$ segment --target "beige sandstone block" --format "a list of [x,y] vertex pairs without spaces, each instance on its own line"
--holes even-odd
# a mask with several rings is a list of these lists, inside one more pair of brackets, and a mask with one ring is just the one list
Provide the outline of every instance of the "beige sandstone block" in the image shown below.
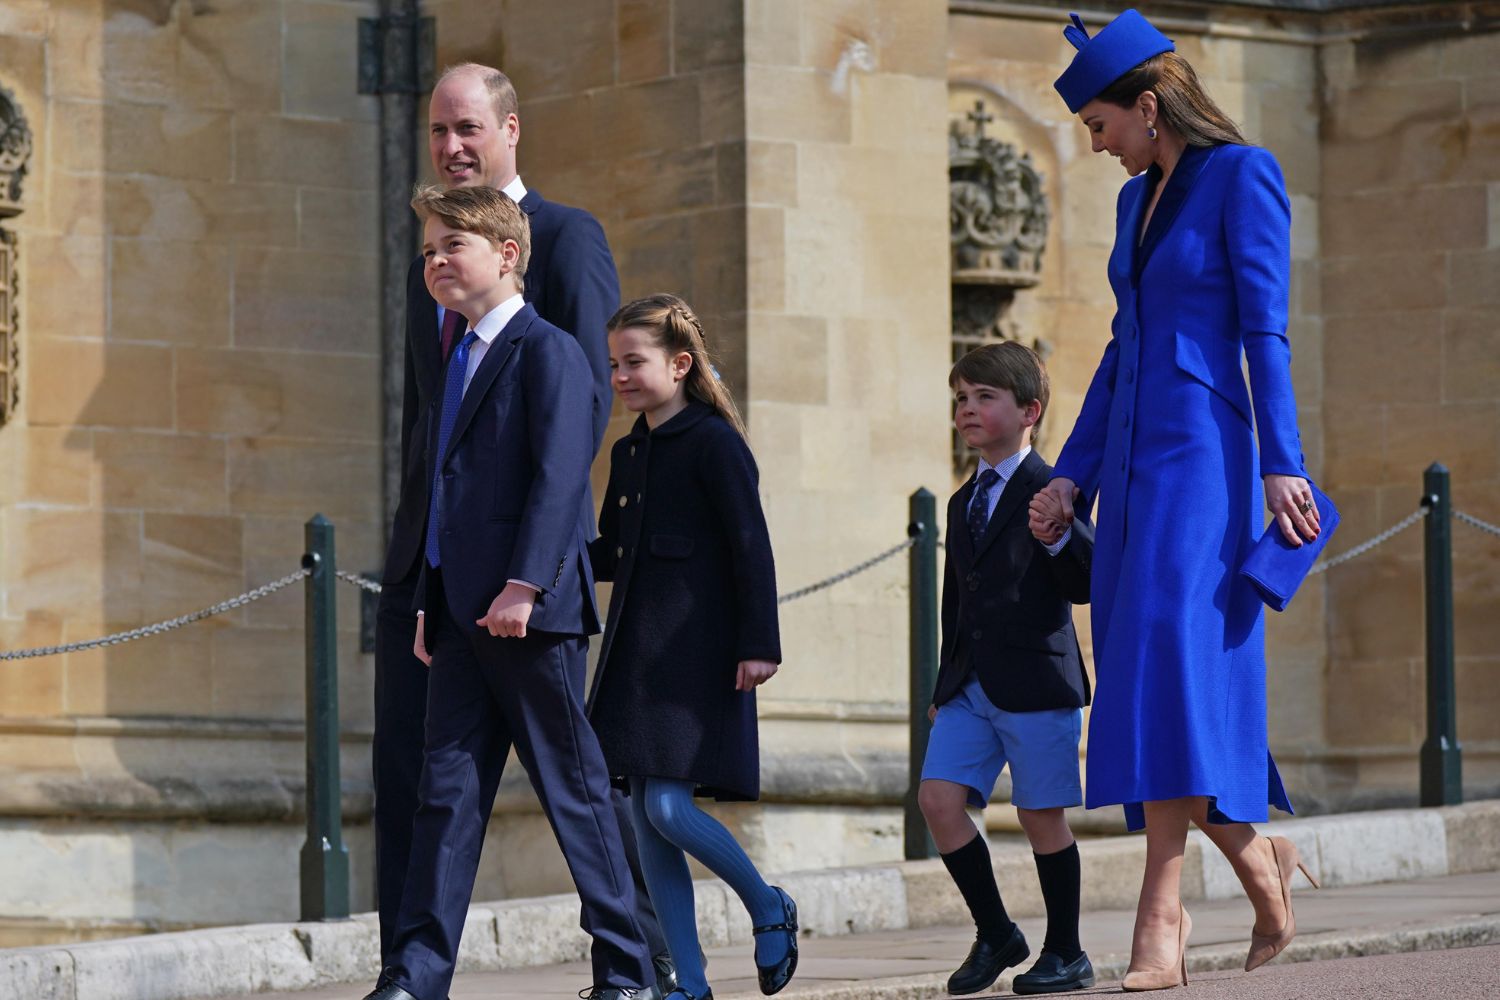
[[1377,80],[1386,85],[1425,82],[1443,74],[1440,67],[1444,44],[1413,44],[1411,38],[1378,36],[1356,40],[1354,47],[1355,71],[1362,80]]
[[[515,7],[527,8],[528,4],[509,2],[494,3],[471,0],[431,0],[423,5],[423,14],[433,16],[436,22],[438,63],[443,66],[469,61],[509,68],[510,61],[505,50],[511,19],[511,9]],[[528,93],[521,81],[516,80],[524,106]]]
[[347,3],[300,1],[283,6],[282,28],[283,90],[282,109],[284,114],[349,121],[377,121],[379,114],[379,98],[358,93],[358,19],[363,12]]
[[804,459],[803,488],[809,490],[843,492],[859,482],[872,454],[873,444],[869,424],[865,414],[857,410],[809,409],[805,410],[802,437]]
[[829,73],[794,67],[774,67],[750,65],[744,73],[747,100],[746,136],[751,139],[784,140],[810,142],[849,143],[852,126],[847,93],[841,94],[834,90],[834,77]]
[[[373,123],[301,119],[272,115],[241,113],[233,116],[234,179],[238,181],[321,185],[345,189],[368,190],[375,188],[378,159],[376,152],[377,133]],[[228,144],[218,143],[227,150]]]
[[1433,249],[1462,250],[1485,246],[1488,240],[1488,191],[1477,183],[1451,187],[1422,187],[1411,192],[1402,211],[1392,211],[1388,195],[1325,196],[1323,203],[1323,249],[1332,256],[1357,255],[1364,253],[1405,252]]
[[1321,260],[1294,260],[1292,266],[1291,312],[1292,316],[1315,317],[1320,319],[1324,309],[1324,297],[1322,277],[1323,267]]
[[832,361],[828,368],[828,402],[834,406],[854,408],[874,400],[894,398],[903,375],[896,366],[889,363],[889,354],[900,335],[899,324],[887,319],[860,317],[833,317],[828,320],[828,353]]
[[1335,657],[1329,665],[1328,688],[1332,695],[1326,729],[1330,745],[1336,747],[1360,747],[1383,746],[1416,747],[1421,738],[1421,706],[1425,703],[1421,675],[1416,661],[1391,659],[1347,661]]
[[660,0],[621,0],[617,7],[617,78],[619,82],[628,83],[665,77],[672,72],[671,4]]
[[[304,549],[304,526],[311,513],[300,516],[292,515],[280,516],[253,514],[243,517],[244,577],[239,583],[244,588],[257,586],[282,577],[298,569]],[[250,605],[245,611],[245,620],[253,627],[293,629],[302,627],[304,607],[304,586],[294,585]],[[335,555],[339,568],[360,572],[372,567],[354,557],[358,552],[345,550],[352,524],[348,519],[340,519],[335,524]],[[339,610],[341,619],[343,608],[341,603]]]
[[[282,39],[292,45],[290,18],[282,16],[306,4],[270,5],[253,0],[230,0],[192,8],[181,19],[176,52],[178,79],[174,100],[196,106],[273,112],[282,109],[285,56]],[[351,41],[355,35],[352,10],[347,34]]]
[[804,317],[756,313],[751,316],[749,330],[750,385],[756,400],[821,405],[827,403],[829,366],[827,321],[821,317]]
[[752,449],[758,457],[760,469],[760,489],[763,496],[788,495],[796,489],[801,477],[802,454],[801,443],[801,417],[798,407],[788,404],[775,404],[763,401],[754,401],[746,408],[750,421],[750,434]]
[[325,351],[372,355],[378,352],[377,297],[375,293],[376,261],[373,256],[319,252],[245,248],[234,254],[234,306],[233,343],[237,346]]
[[67,711],[71,714],[126,716],[210,715],[210,637],[217,627],[200,623],[169,633],[124,644],[66,654]]
[[237,513],[284,514],[305,519],[319,512],[332,519],[354,518],[373,521],[379,516],[379,498],[375,489],[379,468],[378,449],[371,445],[337,444],[269,438],[230,441],[228,485],[231,510]]
[[91,430],[64,427],[25,426],[8,429],[7,434],[16,440],[21,452],[23,473],[17,498],[26,502],[88,507],[91,501],[91,487],[94,465]]
[[48,39],[51,57],[57,65],[70,67],[70,72],[58,74],[52,86],[55,97],[65,99],[73,98],[96,99],[103,98],[107,92],[103,78],[104,46],[104,31],[103,0],[77,0],[66,4],[48,3]]
[[752,205],[763,205],[783,207],[797,207],[799,199],[798,164],[798,144],[754,141],[745,144],[747,161],[745,191],[745,198]]
[[92,436],[99,495],[107,509],[136,508],[168,512],[211,514],[227,511],[225,484],[226,443],[218,439],[185,435],[98,430]]
[[1444,307],[1448,298],[1448,255],[1441,252],[1412,253],[1408,252],[1332,258],[1322,263],[1322,300],[1329,314],[1364,313],[1373,317],[1386,310],[1428,310]]
[[121,103],[106,105],[56,102],[53,116],[69,121],[72,126],[55,134],[57,163],[70,172],[105,172],[113,174],[146,174],[182,180],[221,180],[230,174],[230,144],[223,140],[229,131],[230,117],[223,113]]
[[1414,386],[1440,386],[1442,313],[1431,310],[1406,312],[1371,312],[1329,316],[1324,322],[1325,399],[1332,406],[1408,399]]
[[40,508],[9,510],[5,524],[10,541],[5,550],[6,579],[26,583],[6,594],[7,614],[23,615],[34,612],[60,617],[66,626],[76,621],[139,624],[141,565],[141,523],[139,514]]
[[743,205],[747,203],[747,175],[748,165],[747,144],[743,141],[717,143],[714,148],[716,161],[716,203],[722,206]]
[[[109,230],[109,223],[106,194],[108,179],[105,175],[96,173],[63,175],[60,171],[55,175],[48,174],[49,183],[46,188],[46,202],[39,220],[46,220],[46,234],[39,232],[28,236],[27,247],[35,246],[34,240],[43,239],[54,241],[64,238],[85,235],[92,238],[103,237]],[[97,239],[101,246],[104,240]]]
[[699,128],[699,141],[717,143],[743,141],[747,136],[747,102],[754,96],[747,91],[746,74],[742,66],[730,65],[705,70],[692,75],[698,86]]
[[1500,37],[1492,32],[1474,32],[1444,39],[1440,51],[1440,71],[1442,76],[1464,78],[1494,76],[1500,64]]
[[170,384],[172,358],[168,348],[133,345],[108,345],[82,341],[38,340],[29,344],[25,391],[29,422],[40,425],[164,428],[171,426],[171,395],[161,388]]
[[718,159],[713,146],[699,146],[694,148],[615,159],[611,165],[614,174],[615,202],[613,208],[625,218],[637,218],[670,212],[698,210],[712,206],[717,200]]
[[45,0],[14,0],[0,11],[0,34],[19,36],[27,35],[40,37],[47,33],[51,4]]
[[1362,557],[1363,569],[1334,576],[1330,581],[1330,657],[1349,666],[1380,660],[1417,659],[1424,655],[1425,642],[1422,624],[1422,586],[1420,562],[1386,554],[1383,549]]
[[[1343,488],[1376,486],[1386,482],[1387,405],[1359,405],[1349,402],[1338,405],[1335,418],[1328,420],[1324,428],[1324,474],[1329,482]],[[1347,519],[1340,532],[1351,532]],[[1381,531],[1383,526],[1371,526]]]
[[1500,182],[1493,182],[1488,185],[1489,203],[1489,232],[1490,238],[1486,248],[1493,249],[1500,247]]
[[1327,137],[1320,145],[1325,190],[1348,194],[1380,191],[1389,196],[1390,189],[1415,184],[1444,184],[1464,177],[1471,159],[1472,123],[1463,118],[1417,118],[1403,124],[1390,134],[1358,139]]
[[176,60],[177,26],[162,12],[154,12],[106,3],[102,11],[103,49],[101,64],[104,95],[108,100],[163,104],[174,99],[178,84]]
[[[239,518],[147,513],[143,517],[142,566],[142,612],[145,617],[155,620],[177,616],[241,593],[243,575],[242,554],[242,524]],[[241,613],[233,612],[216,620],[222,623],[237,622]]]
[[[547,196],[551,190],[540,186],[555,172],[580,165],[587,165],[597,174],[606,173],[596,167],[596,163],[606,152],[593,142],[592,132],[594,96],[579,94],[566,94],[547,99],[533,99],[527,94],[522,104],[522,139],[517,151],[520,173]],[[422,156],[424,179],[433,182],[425,147]]]
[[845,255],[851,246],[863,246],[863,219],[845,209],[815,207],[813,199],[805,199],[802,208],[786,214],[784,223],[785,311],[797,314],[839,316],[863,299],[865,292],[861,269],[849,266]]
[[692,302],[692,289],[682,287],[684,278],[692,274],[694,250],[692,243],[693,219],[686,215],[671,215],[624,222],[610,230],[610,239],[619,272],[623,299],[627,300],[662,290],[677,289]]
[[801,12],[804,5],[803,0],[761,0],[745,9],[745,59],[747,63],[771,65],[802,65],[802,48]]
[[[1492,655],[1458,656],[1455,666],[1455,686],[1458,693],[1457,724],[1463,740],[1486,741],[1500,738],[1500,669],[1500,659]],[[1491,584],[1479,600],[1470,597],[1465,608],[1455,609],[1464,625],[1490,623],[1487,636],[1466,628],[1463,634],[1472,640],[1474,648],[1494,650],[1494,645],[1480,646],[1486,637],[1492,641],[1499,629],[1494,628],[1495,609],[1500,600],[1500,592]],[[1493,563],[1495,556],[1493,548],[1490,557]]]
[[947,103],[948,85],[944,78],[921,78],[883,74],[869,74],[856,77],[850,85],[851,115],[851,142],[858,147],[908,151],[925,150],[942,159],[946,167],[947,124],[944,112]]
[[178,355],[175,377],[178,429],[187,432],[249,436],[264,435],[337,439],[373,442],[378,434],[377,358],[312,353],[250,350],[183,350]]
[[1488,402],[1434,404],[1421,398],[1391,406],[1387,445],[1388,478],[1416,483],[1422,470],[1434,460],[1442,461],[1457,477],[1470,480],[1492,481],[1500,478],[1500,399],[1493,398]]
[[882,73],[945,79],[950,31],[946,5],[928,0],[818,0],[803,7],[803,42],[804,64],[832,70],[852,43],[863,43],[870,48],[874,67]]
[[[370,192],[348,191],[326,188],[300,188],[295,191],[295,245],[305,249],[345,252],[352,248],[373,247],[379,240],[379,214],[375,195]],[[277,239],[277,245],[293,245]]]
[[1442,387],[1441,398],[1444,402],[1494,400],[1500,397],[1500,328],[1496,324],[1493,311],[1477,310],[1448,310],[1443,317]]
[[[63,657],[52,656],[29,660],[7,663],[0,670],[0,716],[15,718],[41,718],[61,715],[64,710],[65,675]],[[44,623],[31,619],[25,622],[6,622],[0,629],[0,650],[30,649],[57,644],[59,639],[56,623]],[[44,760],[26,763],[26,770],[51,768]],[[16,737],[7,737],[7,742],[14,742]]]
[[752,208],[745,209],[745,242],[748,306],[751,310],[777,312],[789,307],[788,286],[795,278],[794,272],[802,262],[793,259],[787,239],[787,228],[796,216],[777,208]]
[[304,714],[305,642],[296,629],[238,627],[216,630],[212,638],[210,682],[211,713],[218,716],[297,720]]
[[1484,250],[1476,252],[1454,252],[1449,257],[1450,306],[1492,306],[1500,304],[1500,250]]
[[749,236],[747,215],[771,210],[758,209],[751,213],[740,207],[728,207],[699,212],[692,214],[692,259],[693,306],[699,312],[724,314],[744,311],[747,301],[747,271],[745,249]]
[[740,66],[744,63],[745,41],[745,4],[736,0],[700,0],[690,4],[672,3],[671,35],[673,47],[673,67],[676,74],[695,73],[706,69],[724,66]]
[[950,58],[959,61],[1010,62],[1038,62],[1061,69],[1066,66],[1072,48],[1063,37],[1061,24],[1044,21],[1018,20],[955,13],[948,16]]
[[1463,113],[1462,85],[1456,80],[1436,80],[1429,82],[1365,85],[1332,93],[1324,134],[1333,139],[1359,140],[1390,136],[1410,121],[1439,121],[1460,118]]
[[[1328,692],[1324,685],[1326,663],[1320,654],[1308,658],[1285,655],[1274,642],[1268,650],[1268,705],[1275,707],[1268,713],[1268,732],[1270,743],[1277,748],[1294,747],[1320,748],[1324,741],[1324,722],[1328,713],[1326,701]],[[1300,592],[1287,614],[1299,614],[1294,609],[1304,602],[1310,606],[1309,596]],[[1318,635],[1317,646],[1322,647],[1324,636]]]
[[[112,235],[169,240],[204,240],[232,245],[296,246],[298,222],[298,191],[288,186],[234,183],[177,182],[155,177],[111,177],[107,183],[104,211]],[[329,196],[342,201],[343,192],[329,192]]]
[[1311,318],[1294,318],[1289,321],[1287,332],[1291,347],[1291,371],[1298,403],[1303,408],[1321,405],[1324,385],[1322,323],[1321,319]]
[[[614,64],[616,51],[615,6],[613,0],[558,0],[552,3],[506,2],[503,20],[499,25],[505,41],[502,67],[512,78],[523,101],[606,87],[614,83]],[[480,61],[494,63],[494,50]]]
[[229,248],[211,244],[116,239],[112,241],[110,293],[110,339],[215,346],[229,344],[231,256]]
[[694,77],[674,77],[666,79],[602,90],[591,95],[593,141],[597,149],[640,154],[683,150],[707,140],[700,137],[700,96],[698,80]]

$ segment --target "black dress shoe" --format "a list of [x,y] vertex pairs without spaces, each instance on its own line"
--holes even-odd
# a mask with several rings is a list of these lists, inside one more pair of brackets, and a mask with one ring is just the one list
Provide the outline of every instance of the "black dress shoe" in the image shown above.
[[1054,993],[1091,988],[1095,985],[1095,974],[1087,955],[1081,952],[1075,960],[1066,962],[1056,954],[1044,950],[1029,971],[1014,978],[1012,986],[1015,993],[1024,995]]
[[947,986],[949,993],[957,995],[979,993],[990,988],[1006,968],[1018,965],[1030,955],[1029,948],[1020,929],[1013,925],[1013,929],[1008,939],[999,945],[992,944],[980,937],[976,940],[963,964],[950,977]]
[[711,989],[700,996],[695,995],[687,991],[686,989],[679,986],[669,993],[664,995],[663,1000],[703,1000],[713,1000],[713,995]]
[[635,989],[605,986],[596,986],[579,994],[580,1000],[662,1000],[662,995],[655,985]]
[[772,933],[784,933],[787,938],[787,954],[775,964],[763,966],[756,962],[760,990],[764,995],[771,996],[783,989],[791,979],[797,967],[798,957],[798,922],[796,904],[781,887],[771,886],[782,899],[784,918],[782,922],[754,927],[753,934]]
[[669,953],[664,952],[653,957],[652,963],[656,981],[656,987],[664,1000],[679,986],[675,966]]
[[375,990],[366,995],[365,1000],[418,1000],[414,996],[393,982],[386,982],[382,984],[378,984]]

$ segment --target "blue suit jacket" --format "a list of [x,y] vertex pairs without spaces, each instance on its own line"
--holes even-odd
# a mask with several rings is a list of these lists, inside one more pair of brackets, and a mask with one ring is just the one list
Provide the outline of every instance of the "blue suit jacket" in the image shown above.
[[[445,454],[436,454],[441,399],[433,399],[426,419],[425,468],[429,484],[438,472],[444,477],[442,525],[438,542],[444,592],[455,619],[466,624],[481,618],[510,578],[541,585],[529,624],[537,630],[574,635],[593,634],[599,630],[587,544],[594,530],[589,474],[594,451],[587,361],[575,339],[541,318],[528,304],[502,329],[482,359],[463,398]],[[428,601],[425,559],[417,590],[419,605]]]
[[[619,287],[614,263],[601,225],[586,211],[545,200],[533,189],[519,203],[531,224],[532,254],[524,280],[524,297],[542,318],[575,336],[588,361],[588,377],[592,384],[592,424],[596,451],[607,426],[612,401],[605,326],[619,304]],[[426,431],[420,424],[444,386],[436,303],[425,286],[421,256],[409,268],[406,301],[406,341],[401,453],[402,460],[400,499],[394,516],[383,581],[388,586],[414,577],[423,541],[427,490],[430,486],[423,460]]]

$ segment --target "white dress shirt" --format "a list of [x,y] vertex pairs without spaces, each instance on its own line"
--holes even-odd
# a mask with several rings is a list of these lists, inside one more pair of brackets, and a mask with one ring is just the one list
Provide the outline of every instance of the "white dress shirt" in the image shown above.
[[470,348],[463,383],[463,391],[465,395],[474,375],[487,353],[490,346],[509,322],[513,319],[525,304],[523,296],[518,293],[506,299],[481,318],[479,323],[470,328],[476,334],[477,338]]
[[[1032,450],[1030,446],[1026,446],[1019,452],[992,466],[981,456],[975,479],[986,469],[993,469],[999,477],[998,481],[992,485],[987,496],[987,509],[985,518],[986,524],[992,516],[999,499],[1009,481],[1026,457]],[[1071,535],[1071,526],[1057,542],[1050,545],[1042,543],[1049,554],[1055,556],[1067,545]],[[970,510],[977,500],[977,492],[971,500]]]

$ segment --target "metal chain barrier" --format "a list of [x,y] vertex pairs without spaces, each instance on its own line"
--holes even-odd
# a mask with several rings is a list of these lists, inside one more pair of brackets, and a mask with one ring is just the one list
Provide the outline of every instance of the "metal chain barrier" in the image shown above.
[[1500,527],[1472,516],[1462,511],[1454,510],[1453,514],[1454,518],[1476,529],[1489,534],[1500,536]]
[[1365,542],[1337,556],[1326,559],[1315,564],[1308,570],[1308,575],[1318,574],[1356,558],[1372,550],[1428,516],[1431,508],[1422,506],[1399,522]]
[[916,544],[917,538],[913,536],[865,561],[857,564],[842,572],[810,585],[779,596],[777,600],[778,605],[789,603],[830,587],[862,573],[880,564],[909,549]]
[[362,575],[347,571],[336,570],[335,575],[339,581],[354,585],[360,589],[377,595],[382,592],[382,585],[378,582]]
[[230,599],[192,613],[149,625],[93,639],[55,646],[5,652],[0,652],[0,661],[16,660],[68,653],[117,644],[161,634],[213,616],[225,613],[264,598],[305,578],[311,573],[311,569],[301,568],[295,572]]

